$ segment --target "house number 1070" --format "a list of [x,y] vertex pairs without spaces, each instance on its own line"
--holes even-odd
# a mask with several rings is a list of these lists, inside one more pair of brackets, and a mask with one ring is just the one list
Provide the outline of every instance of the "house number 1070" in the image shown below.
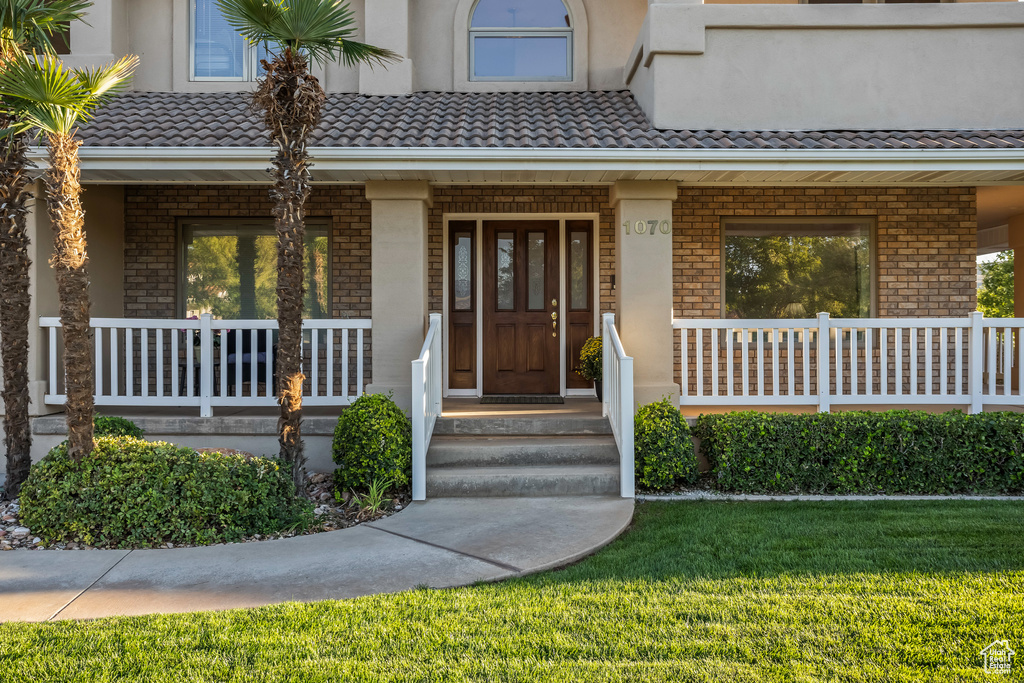
[[643,220],[632,221],[626,220],[623,224],[627,235],[631,234],[631,231],[639,235],[647,234],[648,233],[653,236],[657,232],[664,234],[670,234],[672,230],[671,223],[667,220],[658,221],[654,220],[643,221]]

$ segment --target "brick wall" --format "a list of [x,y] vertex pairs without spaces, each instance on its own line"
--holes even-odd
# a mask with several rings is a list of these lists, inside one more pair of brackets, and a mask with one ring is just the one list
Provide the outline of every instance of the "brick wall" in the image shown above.
[[609,203],[609,186],[579,186],[557,185],[541,186],[499,185],[495,186],[439,186],[434,188],[434,203],[429,213],[428,258],[429,290],[429,306],[431,311],[440,312],[443,306],[443,216],[452,213],[475,214],[549,213],[553,214],[584,213],[600,214],[600,234],[597,240],[599,247],[599,299],[602,313],[614,311],[614,299],[611,287],[611,277],[614,272],[614,213]]
[[[128,318],[172,318],[180,315],[183,308],[178,300],[180,242],[179,221],[222,217],[272,219],[267,186],[183,186],[126,186],[124,314]],[[313,189],[306,208],[307,218],[330,220],[332,316],[338,318],[369,318],[371,313],[370,250],[370,205],[361,186],[318,186]],[[372,331],[364,338],[364,369],[366,382],[372,381]],[[349,379],[353,389],[356,375],[354,361],[350,360]],[[325,390],[325,377],[320,376],[321,391]],[[341,349],[336,346],[335,355],[340,359]]]
[[690,317],[720,317],[722,304],[720,219],[724,217],[841,216],[865,216],[876,218],[875,251],[877,258],[873,281],[878,316],[966,316],[976,308],[976,195],[973,187],[868,188],[732,187],[683,187],[674,208],[674,307],[677,313]]
[[[181,309],[178,300],[179,221],[183,219],[228,218],[270,218],[272,207],[266,186],[130,186],[126,187],[125,243],[125,317],[165,318],[179,316]],[[332,314],[336,317],[369,318],[371,314],[370,255],[370,207],[361,186],[317,186],[313,190],[307,205],[307,217],[331,220],[332,298]]]

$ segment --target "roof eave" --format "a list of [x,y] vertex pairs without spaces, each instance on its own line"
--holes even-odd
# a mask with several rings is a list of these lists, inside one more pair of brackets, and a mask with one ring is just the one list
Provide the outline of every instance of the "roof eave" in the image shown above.
[[[766,183],[771,176],[793,177],[797,183],[802,175],[840,174],[826,182],[856,182],[860,184],[899,182],[965,184],[1024,183],[1024,148],[904,149],[695,149],[401,148],[355,148],[319,147],[311,149],[315,178],[325,182],[342,177],[349,182],[380,178],[382,174],[411,174],[441,182],[452,173],[473,173],[481,175],[547,173],[601,174],[601,181],[669,174],[684,183],[686,174],[760,174]],[[80,152],[84,182],[196,182],[197,175],[212,182],[253,182],[264,174],[275,151],[269,147],[82,147]],[[40,168],[46,167],[46,154],[38,147],[30,155]],[[723,178],[710,178],[702,183],[722,182]]]

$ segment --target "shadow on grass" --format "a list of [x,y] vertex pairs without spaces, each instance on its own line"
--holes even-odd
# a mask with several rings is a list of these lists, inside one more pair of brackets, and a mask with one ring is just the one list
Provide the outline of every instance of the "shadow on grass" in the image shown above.
[[547,575],[553,582],[585,579],[647,580],[860,574],[984,572],[1024,570],[1024,503],[1008,501],[806,502],[692,502],[651,502],[638,504],[633,527],[621,538],[595,556],[579,564]]

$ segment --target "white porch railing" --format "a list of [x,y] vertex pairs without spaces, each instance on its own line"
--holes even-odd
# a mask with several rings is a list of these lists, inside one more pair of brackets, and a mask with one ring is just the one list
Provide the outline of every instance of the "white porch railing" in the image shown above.
[[436,421],[442,411],[442,396],[443,374],[441,314],[433,313],[429,317],[429,326],[418,358],[412,361],[412,438],[413,442],[412,463],[412,496],[415,501],[426,500],[426,455]]
[[681,392],[681,406],[721,405],[810,405],[827,412],[833,404],[905,405],[909,404],[970,405],[970,412],[980,412],[984,405],[1024,405],[1019,373],[1024,364],[1024,319],[985,319],[980,312],[965,318],[832,319],[824,312],[815,319],[783,320],[685,319],[672,322],[679,332]]
[[[215,406],[276,406],[274,365],[277,322],[272,320],[216,320],[207,314],[198,319],[144,319],[92,318],[91,325],[94,330],[96,405],[197,407],[202,417],[210,417]],[[372,326],[369,320],[359,319],[303,320],[303,370],[306,375],[302,403],[307,406],[347,406],[364,392],[365,333]],[[39,326],[48,329],[49,364],[46,404],[65,403],[59,317],[42,317]]]
[[634,478],[635,465],[634,438],[633,363],[633,359],[625,354],[614,323],[614,314],[606,313],[602,315],[603,381],[602,411],[604,416],[608,417],[620,455],[620,495],[625,498],[633,498],[635,493]]

